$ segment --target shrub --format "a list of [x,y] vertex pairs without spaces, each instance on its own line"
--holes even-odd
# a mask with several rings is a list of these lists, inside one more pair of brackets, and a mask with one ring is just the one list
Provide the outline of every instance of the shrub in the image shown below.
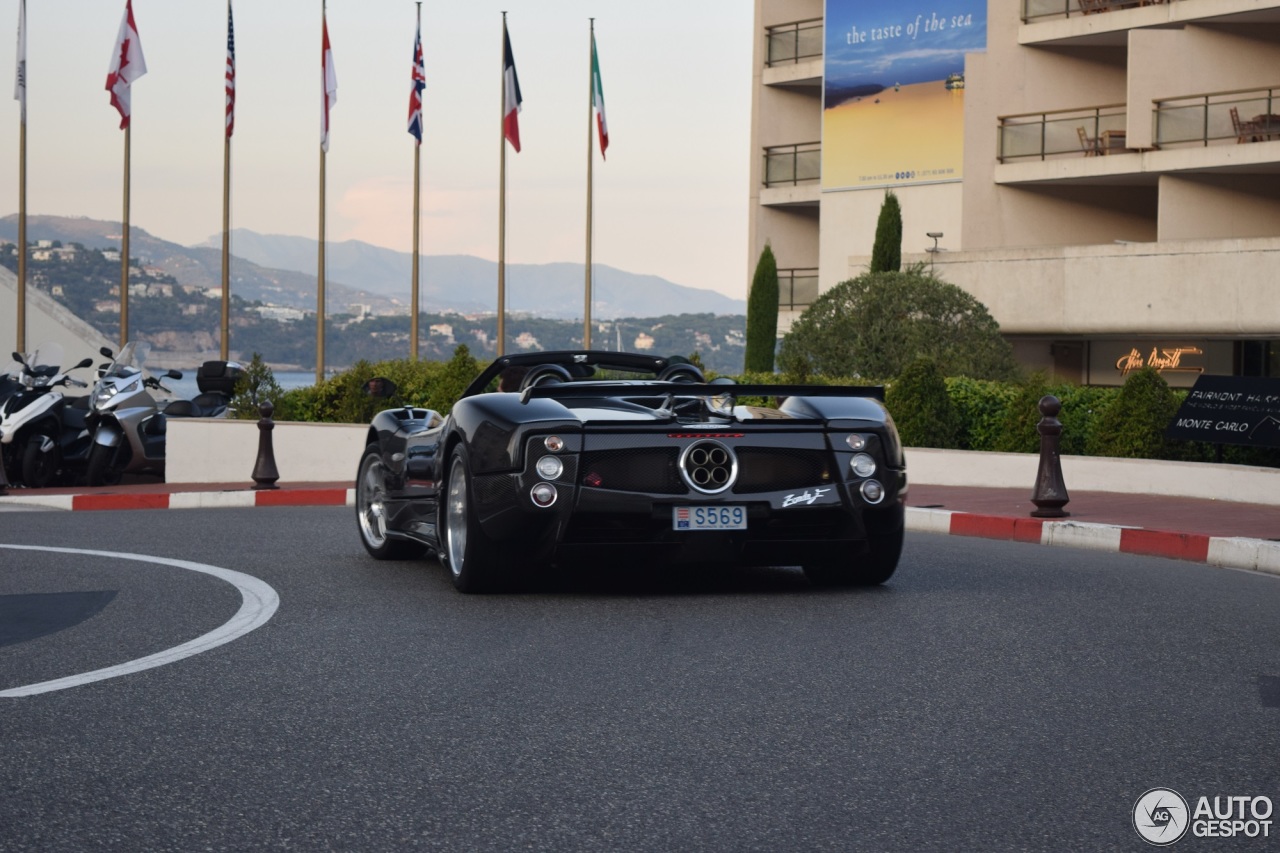
[[1036,427],[1042,417],[1038,406],[1042,397],[1049,393],[1044,373],[1034,373],[1017,385],[1001,419],[993,449],[1005,452],[1039,452],[1039,436]]
[[772,372],[774,368],[775,354],[777,346],[777,322],[779,307],[779,283],[776,262],[770,246],[766,244],[760,255],[748,297],[744,367],[747,372]]
[[228,409],[228,417],[243,419],[258,419],[262,416],[258,406],[263,402],[270,400],[275,408],[273,419],[284,419],[281,415],[282,404],[285,393],[276,381],[271,369],[263,360],[261,354],[255,352],[236,383]]
[[959,448],[959,425],[942,372],[932,359],[921,357],[912,362],[886,390],[886,406],[892,415],[904,445],[915,447],[948,448]]
[[1165,429],[1177,411],[1177,399],[1159,372],[1148,366],[1130,374],[1119,392],[1100,414],[1087,444],[1089,455],[1146,459],[1167,458],[1168,447],[1163,435]]
[[996,449],[1006,411],[1016,393],[1015,387],[1001,382],[963,377],[951,377],[946,380],[948,393],[952,401],[958,420],[961,448],[979,451],[992,451]]
[[784,372],[801,380],[813,374],[858,377],[898,376],[916,357],[927,356],[939,364],[947,375],[1004,380],[1017,374],[1011,346],[1000,335],[998,326],[985,307],[964,290],[919,271],[868,273],[840,284],[822,294],[798,319],[782,342],[778,363]]
[[895,193],[889,189],[885,195],[879,215],[873,245],[870,266],[870,272],[900,271],[901,267],[901,249],[903,225],[900,206]]

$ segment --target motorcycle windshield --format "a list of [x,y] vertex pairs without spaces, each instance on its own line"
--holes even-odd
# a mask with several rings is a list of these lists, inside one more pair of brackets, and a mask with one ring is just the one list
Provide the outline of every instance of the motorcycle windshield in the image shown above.
[[59,343],[43,343],[34,351],[28,361],[29,373],[34,376],[51,377],[56,375],[59,371],[63,362],[64,354],[63,348]]
[[139,342],[129,341],[115,358],[111,366],[107,372],[106,376],[126,376],[141,372],[152,345],[146,342]]

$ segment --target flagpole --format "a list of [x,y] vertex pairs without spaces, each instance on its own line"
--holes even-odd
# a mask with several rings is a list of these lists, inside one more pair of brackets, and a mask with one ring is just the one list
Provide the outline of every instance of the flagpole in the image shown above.
[[120,346],[123,350],[129,338],[128,302],[130,237],[130,186],[131,116],[128,124],[124,129],[124,171],[121,258],[120,310]]
[[589,350],[591,346],[592,262],[592,235],[593,213],[592,201],[593,183],[593,147],[594,77],[594,18],[590,18],[590,36],[588,56],[588,85],[587,165],[586,229],[585,282],[583,348]]
[[[419,137],[414,146],[413,199],[413,248],[411,294],[411,359],[415,361],[419,358],[420,271],[420,157],[421,141]],[[420,38],[421,18],[421,0],[417,4],[417,27]],[[420,133],[422,128],[422,118],[419,122]],[[414,56],[415,68],[418,59]]]
[[[318,234],[317,299],[316,372],[316,385],[320,384],[324,381],[325,358],[325,310],[326,306],[325,283],[325,231],[326,147],[322,138],[319,162],[319,211]],[[322,100],[327,106],[327,60],[322,50]],[[325,4],[322,0],[322,28],[327,29],[325,18]],[[327,117],[323,132],[328,133]]]
[[26,321],[26,285],[27,253],[26,230],[26,136],[27,128],[24,108],[24,115],[20,124],[19,159],[19,207],[18,224],[17,315],[16,350],[21,353],[26,353],[25,337]]
[[25,354],[27,263],[26,220],[26,160],[27,138],[25,42],[26,27],[25,14],[26,0],[20,0],[20,21],[19,89],[20,93],[19,168],[17,290],[17,308],[16,351]]
[[506,81],[505,77],[507,32],[506,23],[507,11],[502,11],[503,35],[502,76],[500,122],[500,176],[498,254],[497,355],[501,357],[504,353],[505,341],[505,224],[506,146],[505,120],[506,112]]
[[[230,128],[225,128],[224,133],[224,150],[222,230],[222,299],[220,325],[220,358],[224,361],[229,360],[229,315],[230,283],[229,268],[230,254],[229,250],[230,240],[230,179],[231,157],[231,137]],[[227,0],[228,26],[228,37],[231,38],[231,0]],[[228,61],[232,58],[229,52]]]

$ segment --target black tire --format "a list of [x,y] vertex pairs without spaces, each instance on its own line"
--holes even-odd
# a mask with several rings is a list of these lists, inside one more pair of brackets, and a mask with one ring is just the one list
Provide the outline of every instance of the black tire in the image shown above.
[[356,481],[355,509],[358,529],[362,543],[370,555],[379,560],[401,560],[418,558],[424,555],[426,547],[418,543],[389,536],[386,509],[386,471],[383,465],[379,448],[376,443],[366,447],[359,466]]
[[29,488],[46,488],[56,484],[58,471],[61,467],[61,450],[53,440],[51,449],[45,452],[40,449],[46,437],[42,435],[35,435],[28,440],[24,449],[21,463],[22,483]]
[[900,528],[895,531],[874,535],[869,538],[869,552],[863,557],[811,564],[803,567],[804,573],[811,583],[820,586],[873,586],[885,583],[895,573],[903,546],[904,529]]
[[112,469],[111,464],[116,451],[116,447],[110,447],[95,443],[90,452],[87,465],[86,480],[88,485],[93,487],[119,484],[122,472]]
[[473,492],[468,453],[463,445],[458,444],[450,456],[447,479],[441,496],[439,525],[441,541],[440,560],[449,569],[455,588],[466,593],[496,592],[507,588],[511,582],[511,552],[485,535],[479,524],[474,505],[470,497]]

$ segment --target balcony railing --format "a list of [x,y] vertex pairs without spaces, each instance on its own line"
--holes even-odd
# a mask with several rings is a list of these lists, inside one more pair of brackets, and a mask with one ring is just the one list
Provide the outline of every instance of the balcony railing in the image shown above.
[[792,145],[769,147],[764,149],[764,161],[763,184],[767,187],[815,182],[821,178],[821,148],[819,142],[812,142]]
[[1208,145],[1225,140],[1240,143],[1280,139],[1280,91],[1279,87],[1208,93],[1155,100],[1154,143],[1161,148]]
[[818,298],[818,268],[813,268],[778,269],[779,285],[779,308],[783,310],[804,310]]
[[1024,23],[1051,18],[1060,18],[1103,13],[1115,10],[1162,4],[1174,0],[1023,0],[1022,19]]
[[823,56],[823,19],[817,18],[769,27],[766,31],[767,45],[766,68],[781,64],[792,63]]
[[1028,159],[1041,159],[1065,155],[1091,155],[1113,153],[1125,150],[1123,137],[1126,123],[1126,107],[1123,103],[1093,107],[1006,116],[999,118],[998,160],[1003,163]]

